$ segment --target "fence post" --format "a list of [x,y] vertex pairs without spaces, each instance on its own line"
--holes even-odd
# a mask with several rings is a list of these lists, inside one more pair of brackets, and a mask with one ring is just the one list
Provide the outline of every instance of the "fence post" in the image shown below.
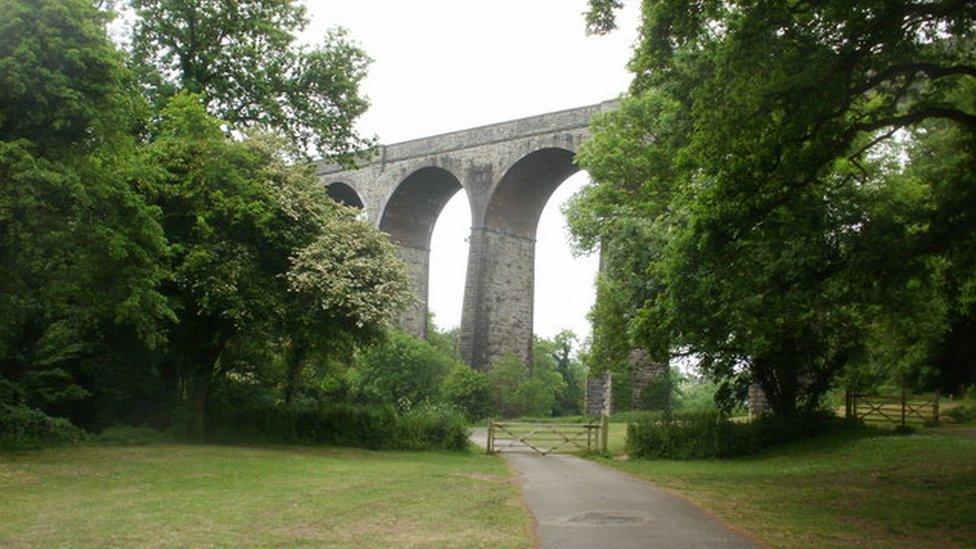
[[601,451],[606,453],[608,449],[608,442],[609,420],[609,414],[605,413],[601,417]]
[[850,420],[852,419],[852,395],[849,389],[845,391],[845,419]]
[[487,434],[486,447],[486,454],[493,454],[494,436],[494,432],[495,428],[493,419],[489,419],[488,430]]
[[933,421],[935,425],[938,425],[940,420],[940,392],[937,388],[934,393],[933,406]]
[[906,425],[906,389],[903,388],[901,392],[901,426],[904,428]]

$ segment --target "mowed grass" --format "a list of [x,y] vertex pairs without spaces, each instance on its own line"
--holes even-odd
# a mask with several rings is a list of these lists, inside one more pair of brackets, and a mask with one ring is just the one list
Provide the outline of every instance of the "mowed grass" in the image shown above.
[[296,545],[429,547],[433,546],[520,547],[532,545],[530,517],[520,503],[519,488],[503,460],[480,453],[405,453],[293,447],[246,447],[191,445],[156,445],[137,447],[70,447],[17,454],[0,454],[0,545],[71,546],[137,545],[176,546]]
[[[756,457],[730,460],[690,461],[604,459],[600,461],[679,493],[720,517],[726,523],[747,532],[765,544],[778,547],[808,547],[865,545],[875,547],[898,546],[934,547],[976,546],[976,438],[925,433],[907,436],[851,431],[824,435],[768,451]],[[611,429],[611,449],[622,451],[620,429]]]

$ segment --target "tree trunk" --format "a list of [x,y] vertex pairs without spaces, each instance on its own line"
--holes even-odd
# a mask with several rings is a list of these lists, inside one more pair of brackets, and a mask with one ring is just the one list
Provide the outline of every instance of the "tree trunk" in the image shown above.
[[286,376],[284,392],[284,399],[286,404],[291,404],[299,387],[301,373],[307,351],[307,347],[303,341],[299,340],[293,340],[290,347],[286,364]]
[[212,383],[212,373],[208,367],[205,372],[201,372],[196,378],[195,382],[193,398],[193,436],[198,439],[202,439],[206,433],[206,414],[207,404]]

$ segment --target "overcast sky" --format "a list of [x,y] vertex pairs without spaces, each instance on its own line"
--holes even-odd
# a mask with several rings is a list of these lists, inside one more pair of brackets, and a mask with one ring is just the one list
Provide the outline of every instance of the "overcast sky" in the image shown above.
[[[620,17],[620,30],[606,37],[586,37],[581,13],[586,9],[586,0],[413,0],[408,2],[391,0],[307,1],[311,22],[304,38],[312,42],[330,26],[344,26],[374,60],[363,90],[373,104],[358,125],[366,135],[377,135],[382,143],[390,143],[595,103],[619,96],[631,79],[625,68],[636,33],[638,1],[630,1]],[[538,231],[536,253],[535,332],[548,338],[565,327],[584,337],[591,331],[585,316],[593,302],[597,257],[572,258],[560,205],[589,180],[583,172],[564,182],[547,204]],[[448,203],[438,220],[432,241],[430,307],[439,326],[450,328],[460,323],[470,217],[462,190]]]

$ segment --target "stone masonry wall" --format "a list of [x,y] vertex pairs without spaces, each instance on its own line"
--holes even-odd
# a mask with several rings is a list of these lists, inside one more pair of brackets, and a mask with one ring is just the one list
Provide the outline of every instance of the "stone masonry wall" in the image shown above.
[[[518,192],[512,195],[510,187],[495,216],[508,222],[504,227],[486,222],[489,206],[502,181],[515,181],[506,178],[521,160],[540,151],[561,150],[575,152],[588,134],[588,124],[594,114],[615,108],[613,101],[378,147],[375,157],[350,170],[326,161],[317,163],[317,175],[324,185],[339,182],[349,185],[363,202],[365,215],[379,227],[399,186],[421,170],[436,167],[454,176],[466,195],[471,209],[472,229],[459,344],[462,358],[474,368],[487,369],[493,361],[511,352],[525,361],[531,358],[533,319],[534,241],[529,234],[514,237],[512,227],[536,227],[538,212],[526,206],[535,197],[548,194],[541,188],[568,175],[569,165],[561,155],[550,153],[518,178]],[[415,302],[402,316],[401,325],[415,335],[426,336],[429,260],[429,249],[400,248],[400,255],[408,264],[414,283]],[[423,218],[421,224],[432,230],[435,219]],[[548,161],[552,161],[551,173],[546,171]]]
[[411,280],[414,298],[401,314],[399,322],[400,328],[409,333],[420,338],[426,338],[428,308],[427,304],[428,294],[429,250],[425,250],[403,246],[398,246],[398,256],[406,264]]
[[747,406],[750,416],[755,417],[761,415],[768,407],[766,396],[760,385],[753,383],[748,387],[748,397]]
[[606,372],[603,376],[593,377],[587,377],[584,398],[584,413],[589,416],[608,415],[613,412],[612,401],[612,380],[610,372]]
[[463,317],[473,319],[473,328],[479,330],[479,337],[474,337],[468,349],[462,348],[462,355],[472,366],[482,369],[488,369],[492,363],[508,354],[513,354],[521,360],[528,361],[531,357],[535,241],[482,228],[472,232],[472,247],[476,239],[482,256],[481,273],[473,283],[477,288],[466,288],[466,294],[480,297],[480,304],[466,299],[465,306],[477,309],[464,312]]
[[629,355],[628,360],[631,370],[631,382],[632,388],[631,405],[631,409],[636,410],[643,408],[644,398],[644,390],[658,377],[667,373],[665,365],[652,361],[645,349],[632,349]]

